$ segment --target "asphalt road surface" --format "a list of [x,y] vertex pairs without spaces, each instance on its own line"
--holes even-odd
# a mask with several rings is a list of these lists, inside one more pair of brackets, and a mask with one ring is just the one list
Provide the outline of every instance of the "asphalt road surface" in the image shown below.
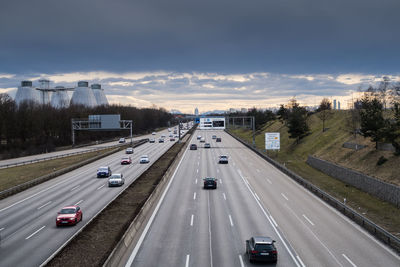
[[[119,141],[113,141],[109,142],[100,144],[81,147],[77,148],[73,148],[60,151],[51,152],[42,154],[38,154],[29,156],[22,157],[3,160],[0,160],[0,168],[7,167],[9,165],[18,164],[22,162],[27,162],[41,160],[50,159],[55,157],[59,157],[67,154],[76,153],[84,153],[96,149],[101,149],[112,146],[119,145]],[[151,133],[146,135],[136,136],[132,140],[137,140],[154,137]],[[161,133],[168,133],[167,138],[169,134],[166,130],[158,132],[157,133],[158,138]],[[130,142],[130,138],[126,138],[126,143]],[[173,126],[171,129],[175,128]]]
[[[168,131],[162,131],[167,137],[165,143],[147,143],[133,149],[135,153],[131,155],[133,163],[129,165],[120,165],[120,159],[126,155],[124,151],[116,153],[68,173],[0,201],[0,267],[23,266],[39,266],[54,253],[84,225],[142,173],[166,151],[175,142],[169,142]],[[57,228],[55,222],[57,213],[63,206],[79,204],[83,212],[83,221],[74,226]],[[123,173],[125,180],[125,186],[108,188],[108,179],[102,178],[97,178],[96,173],[99,166],[110,166],[113,173]],[[139,159],[142,154],[147,154],[150,160],[150,164],[139,164]],[[152,137],[159,139],[161,133]]]
[[[276,266],[386,266],[400,266],[400,258],[393,252],[359,227],[307,191],[229,135],[221,131],[203,131],[197,130],[191,142],[199,146],[198,150],[190,150],[186,151],[158,211],[148,229],[143,234],[143,239],[136,244],[127,260],[126,266],[149,267],[154,266],[188,267],[251,266],[245,253],[245,240],[256,235],[270,236],[275,240],[278,251],[278,261]],[[217,190],[203,189],[203,178],[209,176],[219,179]],[[197,135],[203,136],[211,145],[210,149],[203,148],[204,144],[195,139]],[[229,155],[229,164],[218,164],[218,155]],[[222,143],[217,143],[212,138],[214,134],[222,138]]]

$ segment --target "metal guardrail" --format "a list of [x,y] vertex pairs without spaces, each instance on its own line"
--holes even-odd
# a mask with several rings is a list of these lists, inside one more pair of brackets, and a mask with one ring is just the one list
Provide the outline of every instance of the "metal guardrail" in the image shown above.
[[253,151],[284,173],[307,189],[330,205],[355,222],[380,240],[387,244],[399,253],[400,253],[400,239],[362,215],[324,191],[290,170],[276,161],[264,154],[262,150],[254,147],[251,144],[227,131],[227,133]]
[[51,160],[59,158],[62,158],[75,155],[93,152],[96,151],[115,147],[119,147],[127,144],[125,143],[121,143],[123,144],[118,144],[106,146],[99,147],[81,151],[64,154],[53,156],[42,158],[35,159],[14,163],[0,165],[0,169],[8,168],[13,167],[35,163],[43,161]]

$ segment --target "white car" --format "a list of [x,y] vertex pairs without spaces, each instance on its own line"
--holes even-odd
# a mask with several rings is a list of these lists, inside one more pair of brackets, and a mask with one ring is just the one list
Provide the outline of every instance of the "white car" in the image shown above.
[[201,144],[202,143],[205,143],[205,138],[204,137],[200,139]]
[[198,135],[197,138],[197,140],[200,140],[201,139],[201,135]]
[[141,155],[139,162],[140,164],[149,163],[149,159],[147,155],[143,155],[142,157]]
[[149,143],[155,143],[155,139],[154,138],[150,138],[149,141]]
[[125,143],[126,142],[125,138],[120,138],[119,141],[119,143]]
[[126,150],[126,154],[133,154],[134,152],[133,148],[132,147],[128,147]]
[[124,184],[125,180],[126,179],[124,179],[122,174],[114,174],[109,178],[108,183],[109,187],[116,186],[122,186]]
[[152,135],[156,135],[156,132],[152,132]]

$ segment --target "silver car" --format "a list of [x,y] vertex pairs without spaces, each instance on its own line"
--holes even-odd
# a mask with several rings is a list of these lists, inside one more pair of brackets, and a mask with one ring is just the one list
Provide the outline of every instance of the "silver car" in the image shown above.
[[125,180],[122,173],[118,174],[114,174],[109,178],[108,183],[109,187],[116,186],[122,186],[124,184]]

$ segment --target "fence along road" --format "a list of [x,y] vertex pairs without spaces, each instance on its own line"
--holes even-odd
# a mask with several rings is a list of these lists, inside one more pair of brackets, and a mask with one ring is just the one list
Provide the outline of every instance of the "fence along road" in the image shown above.
[[[279,254],[277,266],[400,266],[400,258],[393,252],[344,216],[310,193],[229,135],[221,131],[197,131],[192,136],[203,135],[211,145],[211,149],[203,149],[203,144],[193,139],[191,143],[197,143],[200,148],[196,151],[187,151],[159,210],[143,241],[131,256],[127,266],[156,266],[161,262],[166,266],[240,266],[249,265],[245,252],[245,240],[254,235],[267,235],[275,239]],[[219,183],[216,190],[202,190],[202,177],[213,176],[217,178]],[[218,165],[218,155],[229,155],[229,165]],[[222,143],[217,143],[210,137],[215,134],[222,137]]]

